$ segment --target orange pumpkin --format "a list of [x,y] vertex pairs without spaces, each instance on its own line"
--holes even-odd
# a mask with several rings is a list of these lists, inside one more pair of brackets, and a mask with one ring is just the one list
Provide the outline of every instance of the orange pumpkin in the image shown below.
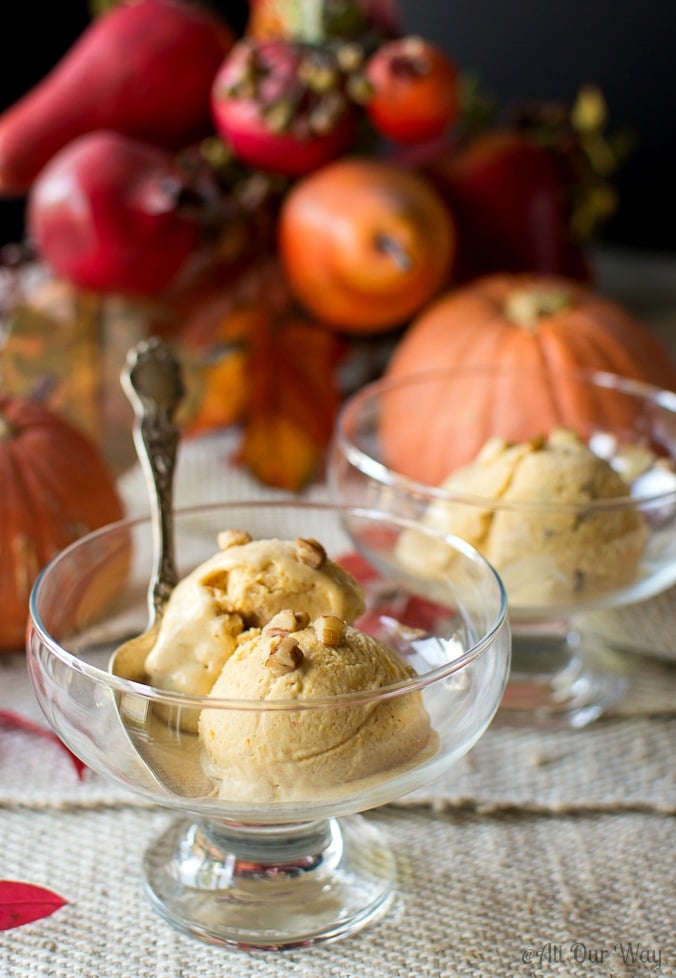
[[39,571],[59,551],[85,533],[122,517],[124,510],[113,476],[96,444],[69,422],[47,406],[0,392],[0,608],[0,651],[21,650],[24,646],[30,590]]
[[[495,385],[488,396],[467,384],[461,410],[468,423],[455,428],[457,436],[450,442],[440,426],[445,404],[440,403],[438,388],[418,390],[413,414],[403,398],[394,402],[386,418],[391,465],[432,483],[471,459],[489,436],[497,434],[515,442],[532,436],[535,422],[544,427],[564,421],[582,434],[589,433],[592,413],[597,409],[565,380],[565,371],[603,371],[676,390],[676,366],[657,336],[619,305],[595,293],[590,287],[566,279],[532,274],[495,274],[474,280],[461,288],[444,294],[416,318],[396,346],[385,372],[387,378],[397,378],[414,373],[481,366],[517,368],[525,378],[519,387]],[[627,401],[609,392],[603,395],[603,408],[608,422],[618,427],[631,421],[627,416]],[[558,372],[559,379],[540,383],[528,377],[528,371],[540,368]],[[421,458],[420,430],[425,430],[429,469]],[[429,434],[437,429],[438,439]]]

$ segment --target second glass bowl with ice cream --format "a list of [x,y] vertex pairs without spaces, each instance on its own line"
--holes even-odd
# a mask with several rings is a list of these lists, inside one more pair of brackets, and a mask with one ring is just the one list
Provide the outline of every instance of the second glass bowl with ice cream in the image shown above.
[[436,587],[397,561],[397,541],[415,526],[398,517],[359,508],[298,501],[226,504],[176,512],[175,535],[180,578],[136,675],[111,674],[110,656],[124,639],[143,631],[153,550],[150,520],[125,521],[87,536],[57,557],[38,579],[32,597],[27,659],[38,698],[56,733],[94,770],[183,815],[145,854],[145,880],[153,905],[176,926],[208,941],[239,947],[280,948],[333,940],[376,918],[386,907],[395,887],[395,861],[385,839],[358,813],[393,800],[439,776],[478,740],[497,710],[509,671],[510,637],[504,588],[490,564],[466,542],[430,531],[430,539],[444,549],[454,570]]
[[[626,689],[620,657],[586,629],[590,610],[630,605],[662,592],[676,582],[676,394],[610,374],[479,366],[378,380],[362,388],[345,404],[338,422],[330,469],[331,492],[339,502],[378,508],[416,522],[420,530],[432,528],[460,536],[479,549],[500,574],[507,592],[513,640],[512,670],[501,713],[519,722],[581,726],[599,716]],[[398,544],[398,559],[413,572],[437,582],[452,570],[445,556],[423,531],[406,534]]]

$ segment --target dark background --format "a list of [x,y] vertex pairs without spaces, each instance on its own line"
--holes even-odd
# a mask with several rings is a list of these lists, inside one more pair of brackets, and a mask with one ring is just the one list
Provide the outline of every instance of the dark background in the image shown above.
[[[405,30],[425,35],[443,46],[462,70],[476,71],[500,107],[528,98],[572,101],[582,82],[599,84],[609,104],[611,128],[633,130],[638,144],[616,178],[621,204],[618,214],[607,224],[602,237],[610,243],[631,248],[676,251],[676,114],[675,43],[676,5],[670,0],[481,0],[399,0]],[[87,0],[40,4],[20,0],[4,11],[0,56],[0,110],[13,102],[46,74],[90,21]],[[19,240],[23,224],[23,202],[0,200],[0,237],[3,242]],[[244,0],[211,0],[237,31],[241,30],[248,12]]]

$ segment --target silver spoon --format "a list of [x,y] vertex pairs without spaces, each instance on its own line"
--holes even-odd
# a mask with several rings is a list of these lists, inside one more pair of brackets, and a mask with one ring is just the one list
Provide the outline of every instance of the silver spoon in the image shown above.
[[126,366],[121,375],[122,386],[133,407],[135,415],[133,438],[149,492],[154,561],[152,574],[148,588],[148,622],[145,631],[119,646],[112,656],[110,668],[114,674],[140,682],[146,681],[145,660],[154,643],[166,603],[177,582],[173,532],[173,479],[180,432],[173,419],[185,393],[180,367],[167,345],[156,337],[142,342],[128,352]]
[[[119,677],[147,684],[145,660],[155,641],[166,605],[178,578],[175,561],[173,523],[173,479],[180,432],[174,417],[186,391],[179,364],[166,344],[154,337],[139,344],[129,351],[121,382],[135,412],[134,443],[148,485],[153,545],[153,570],[148,587],[148,623],[143,633],[126,641],[114,651],[109,664],[110,671]],[[204,775],[199,762],[200,748],[197,736],[179,729],[170,716],[157,716],[151,700],[141,694],[125,693],[119,701],[118,712],[126,732],[153,783],[174,795],[189,797],[212,794],[213,782]]]

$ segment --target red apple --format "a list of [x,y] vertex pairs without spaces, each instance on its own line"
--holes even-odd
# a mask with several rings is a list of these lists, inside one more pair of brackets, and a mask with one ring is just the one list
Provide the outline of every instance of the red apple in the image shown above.
[[458,227],[458,260],[454,273],[457,282],[496,271],[530,271],[586,279],[588,271],[582,252],[571,240],[565,189],[557,166],[550,153],[527,136],[512,130],[493,130],[476,137],[461,148],[448,150],[426,168],[427,174],[447,201]]
[[190,188],[169,152],[111,131],[100,131],[87,134],[72,142],[53,157],[34,182],[27,203],[27,231],[39,254],[58,275],[85,289],[151,296],[167,287],[196,248],[200,237],[200,227],[195,216],[183,214],[180,201]]

